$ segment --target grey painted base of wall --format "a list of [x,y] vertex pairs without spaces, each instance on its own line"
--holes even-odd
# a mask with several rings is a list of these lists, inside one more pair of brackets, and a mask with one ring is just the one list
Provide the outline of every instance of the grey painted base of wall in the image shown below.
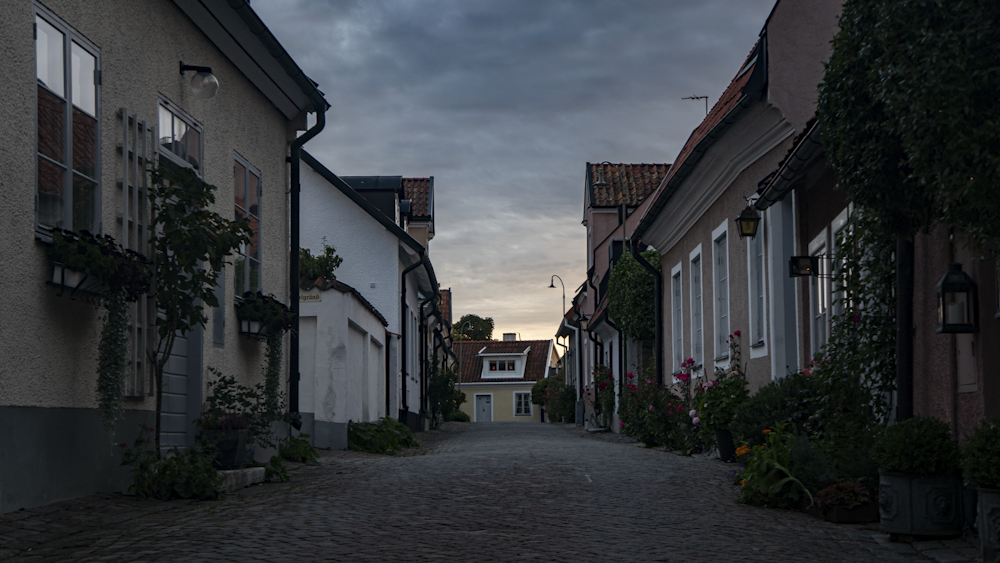
[[310,440],[314,447],[323,449],[342,450],[346,450],[348,445],[348,423],[341,423],[315,420],[314,413],[300,413],[302,418],[302,425],[301,432],[310,435]]
[[0,514],[100,492],[125,492],[131,483],[128,467],[121,467],[121,452],[117,444],[123,442],[131,446],[143,425],[153,426],[154,412],[129,410],[118,423],[113,437],[106,433],[96,409],[21,407],[0,407]]

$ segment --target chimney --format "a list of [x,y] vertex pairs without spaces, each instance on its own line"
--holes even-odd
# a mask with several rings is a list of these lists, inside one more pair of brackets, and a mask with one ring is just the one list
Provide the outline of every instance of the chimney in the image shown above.
[[516,334],[517,333],[503,333],[503,341],[508,342],[512,342],[517,341]]

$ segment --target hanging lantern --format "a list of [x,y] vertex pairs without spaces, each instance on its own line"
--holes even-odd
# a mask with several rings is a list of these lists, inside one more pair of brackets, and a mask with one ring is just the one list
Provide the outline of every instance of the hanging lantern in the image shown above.
[[938,312],[938,322],[937,333],[975,333],[978,327],[978,303],[977,286],[973,279],[962,271],[961,264],[954,263],[949,265],[948,271],[936,285]]
[[754,239],[757,232],[760,221],[760,215],[752,205],[748,205],[739,215],[735,220],[738,229],[738,233],[741,239],[748,236]]

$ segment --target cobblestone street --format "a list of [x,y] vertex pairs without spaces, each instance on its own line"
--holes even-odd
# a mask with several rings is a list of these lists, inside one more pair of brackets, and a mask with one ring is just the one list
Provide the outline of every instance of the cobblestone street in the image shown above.
[[502,423],[469,424],[449,423],[439,430],[418,435],[423,447],[393,458],[348,452],[324,452],[322,467],[293,464],[291,482],[252,487],[218,502],[138,501],[123,495],[98,495],[0,516],[0,560],[7,561],[523,561],[768,561],[967,561],[973,550],[964,541],[894,544],[872,527],[830,524],[797,512],[756,508],[735,503],[736,490],[727,480],[731,465],[641,448],[615,435],[591,436],[570,425]]

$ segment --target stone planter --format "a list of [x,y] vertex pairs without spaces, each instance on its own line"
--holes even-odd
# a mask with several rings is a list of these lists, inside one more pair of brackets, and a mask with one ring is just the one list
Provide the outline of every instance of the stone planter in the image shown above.
[[216,454],[213,464],[216,468],[225,470],[239,468],[250,464],[253,460],[255,450],[247,429],[240,430],[202,430],[201,435],[206,447],[215,448]]
[[879,517],[883,530],[891,534],[915,536],[935,536],[939,537],[958,536],[962,534],[962,481],[960,477],[918,477],[908,474],[892,472],[880,472],[879,493],[878,497]]
[[723,461],[733,461],[735,458],[735,446],[731,432],[728,430],[715,429],[714,432],[720,458]]
[[978,514],[977,518],[982,557],[984,562],[995,561],[1000,555],[1000,489],[987,489],[979,488],[978,493]]

